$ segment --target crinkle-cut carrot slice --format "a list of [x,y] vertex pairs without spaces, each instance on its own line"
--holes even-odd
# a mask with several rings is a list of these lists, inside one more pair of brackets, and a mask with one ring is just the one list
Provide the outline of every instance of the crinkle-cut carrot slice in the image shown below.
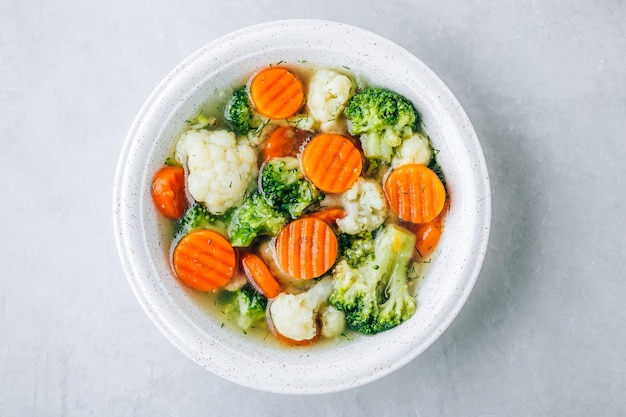
[[313,217],[304,217],[290,223],[278,234],[275,244],[276,255],[278,264],[286,273],[297,279],[310,279],[319,277],[329,270],[336,261],[338,245],[336,236],[329,224],[323,220]]
[[426,166],[421,164],[406,164],[396,168],[386,178],[384,188],[387,199],[392,210],[401,220],[418,224],[430,222],[442,211],[446,200],[446,191],[444,186],[437,174]]
[[249,87],[251,101],[255,109],[262,115],[272,119],[283,119],[292,116],[298,112],[304,103],[304,90],[301,82],[295,74],[288,69],[283,67],[269,67],[256,74],[251,81]]
[[236,252],[225,237],[214,231],[206,229],[197,229],[183,236],[177,244],[173,252],[173,267],[177,277],[187,286],[202,291],[212,291],[222,287],[232,278],[236,269]]
[[314,137],[306,146],[302,155],[302,168],[305,175],[316,187],[325,192],[332,193],[338,193],[346,191],[353,185],[360,175],[362,170],[362,157],[360,152],[353,142],[341,135],[327,133],[323,133]]

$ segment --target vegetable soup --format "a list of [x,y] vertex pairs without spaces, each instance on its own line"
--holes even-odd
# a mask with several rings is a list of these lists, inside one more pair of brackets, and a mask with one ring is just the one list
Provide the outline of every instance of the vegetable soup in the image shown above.
[[406,97],[382,87],[362,85],[355,74],[344,68],[310,68],[282,63],[262,68],[228,92],[217,92],[176,140],[174,152],[154,175],[151,191],[155,208],[172,226],[170,262],[174,276],[204,303],[213,305],[206,310],[245,333],[291,346],[304,346],[325,341],[350,340],[353,334],[373,335],[400,325],[419,311],[416,296],[418,278],[422,278],[440,239],[449,202],[444,178],[431,143],[421,126],[419,112]]

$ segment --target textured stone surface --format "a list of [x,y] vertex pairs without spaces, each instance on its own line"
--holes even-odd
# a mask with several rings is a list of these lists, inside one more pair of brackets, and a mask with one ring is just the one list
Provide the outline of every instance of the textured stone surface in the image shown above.
[[[0,262],[0,416],[48,415],[185,416],[204,415],[383,415],[549,416],[560,415],[620,415],[626,413],[626,331],[626,311],[623,307],[626,279],[626,166],[626,6],[623,1],[515,2],[360,1],[274,2],[265,1],[111,2],[92,3],[0,0],[0,176],[2,180]],[[298,17],[338,20],[380,33],[408,49],[433,69],[454,92],[472,120],[484,150],[491,176],[493,213],[490,247],[478,282],[464,309],[443,336],[420,357],[388,377],[355,390],[319,396],[283,396],[244,389],[212,375],[181,354],[162,337],[138,305],[123,275],[114,242],[111,217],[111,189],[117,157],[127,131],[142,102],[160,80],[187,55],[221,35],[247,25],[269,20]]]

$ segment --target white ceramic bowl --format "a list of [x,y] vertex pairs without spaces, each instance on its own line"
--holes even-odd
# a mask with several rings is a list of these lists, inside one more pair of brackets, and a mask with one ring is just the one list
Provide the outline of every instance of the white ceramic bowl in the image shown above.
[[[194,53],[171,72],[157,87],[144,104],[130,129],[120,156],[113,192],[114,230],[122,263],[133,291],[148,315],[167,338],[186,355],[213,373],[245,386],[272,392],[309,394],[338,391],[367,383],[387,374],[415,358],[433,343],[455,318],[474,286],[486,251],[490,222],[490,193],[487,169],[479,142],[467,116],[453,95],[439,78],[417,58],[397,45],[373,33],[340,23],[310,20],[287,20],[253,26],[222,37]],[[389,331],[324,348],[277,348],[248,340],[243,336],[221,328],[218,320],[210,316],[172,275],[168,262],[169,242],[163,239],[149,193],[151,177],[164,160],[185,124],[217,89],[229,86],[259,68],[279,61],[312,63],[336,68],[345,67],[361,75],[371,85],[383,86],[399,92],[411,100],[421,114],[424,126],[439,152],[438,160],[446,176],[451,202],[437,256],[419,289],[417,312],[410,320]]]

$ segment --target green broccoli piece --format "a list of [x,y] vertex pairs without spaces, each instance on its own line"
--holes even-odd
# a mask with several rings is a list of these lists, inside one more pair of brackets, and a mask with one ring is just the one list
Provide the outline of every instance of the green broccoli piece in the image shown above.
[[374,259],[375,257],[375,246],[374,233],[365,231],[357,234],[340,233],[337,235],[338,243],[338,258],[347,262],[350,267],[357,268]]
[[175,226],[177,235],[182,235],[187,233],[194,229],[201,228],[214,228],[218,221],[218,217],[211,214],[205,206],[196,202],[195,204],[188,208],[182,218],[177,221]]
[[355,94],[349,101],[344,111],[345,116],[350,122],[350,134],[359,135],[362,143],[365,156],[370,159],[376,159],[386,162],[391,162],[394,150],[415,131],[419,121],[419,115],[411,102],[402,95],[383,88],[372,87]]
[[340,261],[333,270],[334,288],[330,298],[330,304],[345,313],[348,327],[363,334],[373,334],[393,328],[410,318],[415,312],[417,305],[415,298],[409,293],[408,286],[407,270],[414,251],[415,239],[413,234],[395,225],[389,225],[380,230],[374,239],[374,258],[357,267],[353,267],[345,260]]
[[244,330],[261,324],[265,322],[266,317],[267,299],[261,294],[248,285],[246,285],[234,291],[221,291],[218,297],[218,303],[220,304],[222,313],[233,318],[238,326]]
[[226,105],[225,110],[225,118],[232,130],[237,134],[246,135],[251,131],[263,126],[264,123],[260,116],[254,111],[245,87],[240,87],[234,91]]
[[300,217],[306,208],[320,201],[324,198],[324,194],[317,189],[314,185],[305,178],[299,167],[299,162],[297,158],[289,157],[272,159],[263,167],[260,180],[261,192],[271,205],[280,211],[287,214],[293,219]]
[[236,247],[248,247],[257,236],[262,235],[276,236],[281,229],[285,226],[288,220],[286,216],[275,208],[258,192],[254,192],[245,199],[242,205],[236,208],[230,215],[230,220],[228,228],[228,232],[232,245]]
[[415,312],[417,305],[416,299],[409,293],[407,284],[408,280],[407,274],[409,262],[413,253],[414,243],[409,246],[410,249],[409,254],[400,255],[401,261],[394,264],[393,269],[386,288],[386,301],[380,306],[380,310],[378,316],[378,323],[376,327],[378,332],[390,329],[400,324],[412,316]]

